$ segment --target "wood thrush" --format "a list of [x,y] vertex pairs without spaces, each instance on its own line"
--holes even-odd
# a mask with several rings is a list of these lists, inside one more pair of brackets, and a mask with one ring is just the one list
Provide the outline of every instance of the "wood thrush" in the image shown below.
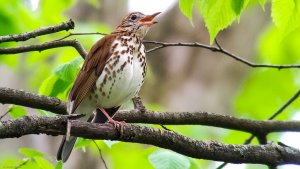
[[[113,116],[122,104],[131,99],[138,93],[144,81],[146,73],[146,64],[145,49],[142,41],[151,26],[158,22],[153,21],[153,18],[159,14],[160,12],[149,15],[145,15],[139,12],[133,12],[126,16],[111,34],[105,36],[94,44],[90,50],[68,96],[67,105],[67,109],[68,113],[85,114],[84,120],[89,121],[88,117],[95,111],[96,114],[92,122],[103,123],[107,121],[117,127],[122,125],[122,122],[119,122],[112,119]],[[57,159],[64,162],[68,159],[76,141],[76,137],[70,136],[68,140],[64,137],[57,154]]]

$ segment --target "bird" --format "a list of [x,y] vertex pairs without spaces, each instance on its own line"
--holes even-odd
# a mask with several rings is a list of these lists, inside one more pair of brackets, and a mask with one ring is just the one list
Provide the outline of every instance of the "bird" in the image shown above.
[[[151,15],[146,15],[140,12],[133,12],[125,16],[117,27],[109,34],[103,37],[94,44],[88,53],[80,70],[68,95],[67,102],[67,112],[70,114],[83,114],[85,115],[81,120],[97,123],[103,123],[108,122],[114,125],[115,128],[120,128],[125,122],[116,121],[112,118],[122,104],[136,96],[143,85],[146,74],[147,67],[145,53],[145,48],[142,42],[145,36],[151,27],[158,22],[152,20],[161,12],[157,12]],[[71,153],[77,138],[73,136],[65,137],[64,135],[57,153],[57,160],[63,162],[67,161]],[[96,115],[93,117],[93,112]]]

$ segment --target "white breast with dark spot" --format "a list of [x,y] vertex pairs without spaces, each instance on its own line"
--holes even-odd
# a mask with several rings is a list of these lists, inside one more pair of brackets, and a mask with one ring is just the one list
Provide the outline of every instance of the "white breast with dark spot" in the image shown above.
[[146,61],[144,49],[144,45],[139,42],[135,37],[127,36],[122,36],[121,38],[117,38],[112,44],[111,57],[107,61],[103,71],[98,79],[96,83],[96,87],[91,95],[92,98],[95,99],[97,107],[109,108],[113,107],[120,106],[125,102],[130,99],[134,97],[139,91],[144,81],[146,70]]

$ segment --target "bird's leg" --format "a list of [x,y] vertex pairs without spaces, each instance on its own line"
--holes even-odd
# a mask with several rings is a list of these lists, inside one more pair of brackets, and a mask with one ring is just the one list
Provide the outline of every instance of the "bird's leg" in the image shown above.
[[109,114],[104,110],[106,109],[100,108],[99,108],[104,115],[105,115],[108,120],[108,123],[113,124],[111,125],[115,125],[113,126],[120,131],[121,131],[122,134],[124,126],[126,123],[125,121],[117,121],[113,120],[113,118],[109,116]]

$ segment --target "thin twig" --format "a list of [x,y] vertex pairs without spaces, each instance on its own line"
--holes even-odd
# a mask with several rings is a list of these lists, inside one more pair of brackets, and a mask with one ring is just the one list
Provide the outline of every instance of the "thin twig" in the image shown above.
[[11,110],[11,108],[9,108],[4,114],[0,116],[0,120],[2,120],[2,118],[4,118]]
[[223,162],[225,163],[220,164],[216,169],[222,169],[229,163]]
[[105,33],[96,32],[84,33],[75,33],[69,32],[69,34],[61,38],[56,40],[57,41],[63,40],[67,38],[72,36],[83,35],[108,35]]
[[[268,120],[272,120],[280,114],[292,103],[298,98],[300,94],[300,90],[298,90],[286,103],[282,106],[273,114],[268,118]],[[244,144],[250,144],[255,137],[256,136],[252,134],[251,136],[244,141]],[[217,169],[221,169],[227,165],[227,163],[222,163],[221,165],[216,168]],[[263,142],[266,143],[266,142],[267,141]]]
[[103,157],[102,152],[100,148],[94,139],[93,141],[92,139],[93,142],[96,146],[98,150],[100,157],[100,158],[102,161],[106,169],[108,169],[107,165]]
[[27,45],[19,47],[11,48],[0,48],[0,55],[3,54],[14,54],[27,52],[36,51],[40,52],[46,50],[55,48],[60,47],[64,47],[71,46],[75,48],[80,55],[81,55],[84,59],[87,54],[87,53],[78,41],[74,40],[64,40],[60,41],[52,41],[37,45]]
[[14,169],[18,169],[27,164],[31,159],[30,158],[26,158],[23,162],[18,165],[19,166],[14,167]]
[[174,131],[170,129],[163,125],[160,125],[162,128],[169,131]]
[[[272,115],[268,118],[268,120],[272,120],[280,114],[292,103],[298,98],[300,94],[300,90],[298,90],[286,103],[282,106]],[[251,142],[255,137],[253,134],[252,136],[245,140],[244,144],[250,144]]]
[[300,90],[298,90],[285,104],[276,111],[273,115],[268,118],[268,120],[272,120],[280,114],[292,103],[298,98],[300,94]]
[[[145,43],[159,45],[155,47],[146,51],[147,53],[155,51],[162,48],[169,47],[181,46],[190,47],[198,47],[210,50],[214,52],[218,52],[221,53],[249,66],[255,68],[275,68],[281,70],[279,69],[296,68],[300,68],[300,65],[284,65],[264,64],[257,64],[249,61],[228,51],[221,47],[221,45],[217,42],[219,41],[215,41],[217,46],[213,46],[197,43],[199,42],[189,43],[184,43],[180,42],[176,43],[171,43],[152,41],[146,41],[146,40],[142,42]],[[92,35],[96,34],[101,35],[107,35],[104,33],[96,32],[92,32],[90,33],[70,33],[64,37],[56,40],[53,42],[58,41],[58,42],[71,36],[80,35]],[[0,48],[0,54],[13,54],[17,53],[28,52],[29,51],[17,50],[17,48],[11,48],[13,53],[9,53],[12,51],[7,49],[3,49],[2,53]],[[72,46],[75,47],[79,52],[80,50],[79,49],[81,45],[77,42],[78,43],[76,46]],[[42,48],[41,50],[37,49],[37,51],[41,51],[45,49]],[[79,54],[84,57],[82,53]],[[29,47],[31,46],[26,46]]]
[[152,41],[143,41],[143,43],[154,44],[159,46],[153,47],[153,48],[146,51],[147,53],[155,51],[159,49],[165,48],[168,47],[197,47],[207,49],[214,52],[218,52],[230,57],[234,59],[251,67],[256,68],[274,68],[279,69],[296,68],[300,68],[300,65],[283,65],[265,64],[258,64],[251,62],[236,55],[228,51],[221,47],[219,43],[218,44],[217,46],[213,46],[202,44],[197,42],[191,43],[184,43],[180,42],[176,43],[171,43]]
[[0,43],[5,42],[15,41],[16,42],[21,41],[25,41],[29,39],[48,34],[59,32],[64,30],[68,31],[70,29],[74,29],[75,24],[74,23],[71,19],[70,20],[66,22],[62,22],[62,23],[57,25],[44,28],[42,28],[32,31],[25,33],[12,35],[0,36]]

